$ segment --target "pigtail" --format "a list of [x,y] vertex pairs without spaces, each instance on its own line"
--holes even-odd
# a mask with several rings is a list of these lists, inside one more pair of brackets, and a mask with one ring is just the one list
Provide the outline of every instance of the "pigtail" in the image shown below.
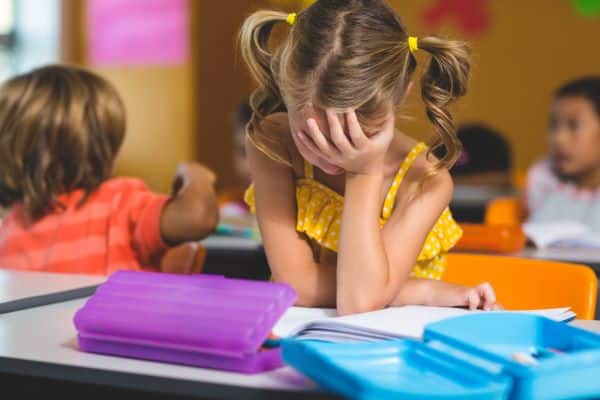
[[273,72],[277,63],[277,59],[267,47],[274,25],[279,22],[285,22],[288,18],[288,14],[282,12],[267,10],[260,10],[249,16],[243,24],[239,34],[239,41],[242,57],[247,66],[252,77],[257,82],[258,87],[250,97],[250,104],[254,114],[248,127],[255,131],[261,119],[280,108],[283,103],[277,82]]
[[469,47],[463,42],[446,40],[432,36],[428,36],[418,41],[418,48],[428,52],[431,57],[429,64],[421,81],[422,91],[421,95],[426,107],[426,113],[429,120],[434,125],[437,136],[430,145],[431,153],[442,146],[445,150],[445,155],[441,158],[437,168],[451,168],[459,156],[462,146],[457,136],[452,116],[448,108],[453,101],[466,94],[468,80],[470,72]]

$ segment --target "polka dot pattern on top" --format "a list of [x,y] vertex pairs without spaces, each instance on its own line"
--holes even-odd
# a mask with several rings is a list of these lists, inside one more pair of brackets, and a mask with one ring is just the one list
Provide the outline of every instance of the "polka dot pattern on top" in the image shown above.
[[[305,162],[305,177],[298,180],[296,185],[297,217],[296,231],[305,234],[325,248],[337,252],[338,248],[344,200],[343,196],[313,179],[313,166]],[[427,237],[416,264],[411,273],[412,277],[440,280],[447,265],[446,254],[455,246],[462,236],[462,231],[453,218],[448,207],[443,212]],[[405,175],[420,153],[427,150],[427,146],[423,143],[419,143],[408,154],[395,177],[385,199],[379,225],[384,226],[393,213],[397,192]],[[253,212],[255,212],[254,189],[251,185],[244,198]]]

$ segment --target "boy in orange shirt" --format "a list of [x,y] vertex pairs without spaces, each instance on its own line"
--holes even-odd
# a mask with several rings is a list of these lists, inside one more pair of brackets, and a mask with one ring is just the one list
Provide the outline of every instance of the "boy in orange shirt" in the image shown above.
[[[203,238],[214,229],[218,218],[218,208],[213,187],[214,177],[212,172],[199,164],[186,164],[178,170],[173,197],[152,193],[140,179],[112,178],[116,158],[125,135],[125,112],[121,99],[112,85],[91,72],[67,66],[48,66],[11,79],[0,88],[0,207],[10,207],[0,227],[0,267],[24,270],[95,274],[108,274],[119,269],[159,269],[160,261],[167,249],[178,244]],[[171,265],[168,272],[191,272],[184,266],[178,271]]]

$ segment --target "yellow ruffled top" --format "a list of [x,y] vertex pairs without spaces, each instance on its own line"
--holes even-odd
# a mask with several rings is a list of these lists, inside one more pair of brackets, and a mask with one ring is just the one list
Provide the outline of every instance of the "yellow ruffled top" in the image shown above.
[[[296,230],[305,234],[324,248],[337,252],[344,199],[341,195],[314,179],[312,164],[305,162],[305,173],[304,178],[298,179],[296,184],[297,218]],[[462,231],[453,218],[448,207],[443,212],[427,237],[423,248],[410,276],[440,280],[447,264],[446,255],[462,236]],[[380,225],[384,226],[393,213],[397,192],[404,177],[418,155],[428,148],[424,143],[419,143],[407,155],[394,179],[389,191],[386,196],[380,218]],[[255,209],[254,196],[254,189],[251,185],[244,196],[253,213]]]

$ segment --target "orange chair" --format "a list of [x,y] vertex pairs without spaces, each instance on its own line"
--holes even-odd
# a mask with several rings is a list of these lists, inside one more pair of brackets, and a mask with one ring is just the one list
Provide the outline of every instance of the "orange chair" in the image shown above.
[[455,249],[463,251],[482,251],[500,253],[515,253],[522,250],[525,246],[526,242],[526,237],[520,226],[516,225],[497,225],[477,224],[461,223],[460,226],[463,231],[463,235],[460,241],[456,245]]
[[521,228],[521,224],[525,217],[525,214],[520,200],[516,198],[508,197],[493,199],[488,205],[486,209],[485,220],[483,224],[473,224],[461,223],[460,225],[463,230],[463,236],[457,244],[456,249],[463,251],[480,251],[500,253],[514,253],[524,249],[526,242],[526,237]]
[[202,273],[207,253],[205,248],[200,243],[192,242],[186,242],[170,249],[166,252],[162,258],[160,268],[162,272],[184,274],[191,274]]
[[483,255],[459,254],[448,254],[448,267],[442,280],[453,283],[472,286],[488,281],[495,289],[499,303],[509,310],[518,310],[563,307],[570,306],[579,319],[594,319],[596,304],[598,283],[595,273],[588,266],[558,262]]
[[487,205],[485,216],[485,225],[492,225],[515,226],[521,224],[525,218],[525,212],[521,199],[514,197],[502,197],[493,200]]

